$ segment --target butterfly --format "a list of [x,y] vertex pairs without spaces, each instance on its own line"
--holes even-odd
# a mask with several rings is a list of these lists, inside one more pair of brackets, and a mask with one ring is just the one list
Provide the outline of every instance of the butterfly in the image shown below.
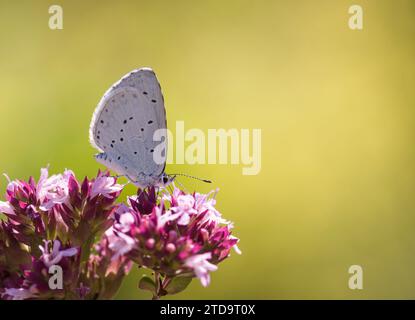
[[[166,130],[167,126],[165,105],[160,85],[154,72],[151,68],[142,68],[131,71],[110,87],[103,96],[95,110],[91,121],[89,134],[91,145],[101,152],[94,156],[97,161],[122,176],[126,177],[137,186],[141,188],[166,185],[174,178],[165,173],[167,146],[167,134],[163,135],[164,141],[155,141],[153,137],[156,130]],[[155,161],[154,153],[157,148],[162,151],[161,160]]]
[[107,90],[95,110],[91,121],[89,134],[91,145],[101,152],[94,156],[97,161],[120,175],[126,177],[137,186],[143,189],[152,186],[163,187],[168,185],[178,176],[185,176],[209,183],[212,181],[183,174],[166,174],[165,170],[167,154],[167,125],[165,105],[160,85],[154,72],[151,68],[141,68],[132,71],[120,79]]

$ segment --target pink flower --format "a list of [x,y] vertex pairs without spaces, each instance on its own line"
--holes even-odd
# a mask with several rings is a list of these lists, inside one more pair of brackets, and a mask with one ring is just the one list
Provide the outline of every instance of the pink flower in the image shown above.
[[204,287],[208,286],[210,282],[210,276],[209,272],[214,271],[215,271],[219,268],[206,260],[211,259],[212,254],[208,251],[207,253],[195,255],[190,257],[186,259],[185,264],[185,265],[193,270],[196,276],[200,279],[201,283]]
[[173,212],[169,210],[170,211],[163,212],[163,209],[159,207],[155,207],[154,210],[156,217],[157,220],[156,223],[158,229],[162,229],[165,225],[167,223],[174,220],[178,219],[181,214],[180,212],[178,213],[173,213]]
[[69,192],[68,185],[70,177],[74,176],[73,172],[69,170],[65,170],[63,174],[53,175],[48,178],[48,168],[41,168],[41,174],[36,189],[36,198],[41,202],[40,209],[46,211],[50,209],[57,204],[68,204],[69,198]]
[[33,286],[29,288],[5,288],[5,292],[1,294],[2,298],[6,298],[12,300],[23,300],[33,298],[37,297],[36,296],[37,291],[35,287],[36,286]]
[[134,248],[136,241],[131,237],[123,233],[116,232],[112,227],[111,228],[107,230],[105,234],[108,240],[108,245],[109,249],[113,252],[113,255],[111,259],[113,261],[118,259],[123,256]]
[[111,198],[111,195],[122,190],[123,186],[119,184],[116,184],[116,179],[113,177],[102,174],[95,179],[95,180],[92,184],[91,193],[90,197],[93,198],[98,195],[100,194],[107,198]]
[[[241,255],[242,253],[242,252],[239,248],[237,244],[235,243],[233,246],[234,251],[238,254]],[[228,237],[231,239],[229,240],[233,240],[237,242],[239,241],[239,239],[233,236]]]
[[[111,239],[106,234],[95,247],[95,253],[90,255],[88,263],[88,268],[90,273],[93,273],[95,278],[100,279],[105,278],[108,276],[110,277],[103,281],[114,282],[114,277],[120,279],[125,275],[129,273],[132,267],[132,262],[124,255],[120,255],[119,252],[115,252],[109,247],[111,243],[110,240],[116,240],[115,238]],[[113,288],[117,290],[117,287]]]
[[0,201],[0,212],[9,215],[13,215],[15,214],[13,209],[11,205],[7,202]]
[[[230,256],[232,248],[239,254],[238,239],[232,235],[232,223],[224,219],[216,208],[215,191],[207,194],[187,193],[175,187],[171,193],[156,191],[154,187],[138,191],[136,196],[129,198],[127,204],[118,204],[117,200],[123,187],[109,172],[98,172],[96,178],[77,181],[72,171],[68,170],[61,174],[49,176],[48,168],[43,168],[38,183],[34,179],[9,181],[6,192],[6,201],[0,201],[0,213],[4,214],[0,222],[0,299],[108,299],[115,295],[123,278],[130,270],[133,262],[154,272],[156,286],[151,290],[155,298],[183,290],[193,277],[198,277],[205,288],[210,282],[210,272],[218,270],[218,264]],[[50,289],[48,267],[57,264],[63,269],[63,288],[56,290]],[[181,276],[179,288],[173,279]],[[14,259],[1,259],[5,253]]]
[[59,240],[55,240],[54,242],[53,240],[53,247],[52,251],[49,251],[49,243],[52,241],[45,241],[45,243],[44,247],[40,246],[39,247],[43,254],[42,253],[41,259],[47,267],[58,264],[64,256],[65,257],[70,257],[75,255],[79,252],[77,248],[69,248],[64,250],[60,250],[60,248],[61,244]]
[[129,232],[132,226],[135,222],[135,218],[128,207],[122,204],[117,208],[115,215],[116,221],[115,219],[113,226],[108,229],[105,233],[105,235],[108,241],[108,247],[113,253],[112,260],[118,259],[133,249],[135,244],[135,240],[131,237],[125,234]]
[[191,195],[179,195],[177,198],[177,205],[176,207],[172,207],[170,210],[175,213],[180,217],[177,223],[180,225],[186,225],[189,223],[191,216],[196,214],[199,212],[194,208],[195,202],[195,198]]
[[114,223],[114,227],[118,230],[122,232],[126,232],[130,231],[131,225],[135,224],[135,219],[134,215],[130,212],[130,210],[126,205],[122,204],[117,208],[117,209],[115,213],[116,219]]
[[[144,191],[138,190],[139,196],[129,198],[129,210],[123,209],[124,214],[115,214],[115,222],[111,231],[107,233],[111,238],[111,248],[119,252],[138,264],[161,274],[163,286],[168,286],[171,280],[177,276],[186,277],[198,277],[204,287],[210,283],[209,272],[217,270],[217,264],[227,258],[232,248],[240,252],[236,245],[239,239],[231,235],[232,224],[222,218],[220,213],[215,208],[215,201],[211,194],[188,194],[176,188],[171,193],[157,194],[154,187]],[[154,292],[155,296],[165,295],[168,290],[164,287],[158,292]]]
[[194,195],[196,203],[195,206],[199,213],[203,213],[204,212],[206,213],[204,221],[214,221],[215,223],[222,224],[229,224],[230,222],[222,218],[222,216],[219,211],[215,209],[216,201],[215,197],[218,190],[218,189],[214,192],[216,193],[211,192],[207,194],[201,194],[197,193]]
[[[128,236],[113,237],[112,247],[117,251],[118,259],[112,260],[113,252],[108,247],[109,242],[104,232],[113,227],[115,215],[123,214],[116,226],[126,232],[130,230],[129,225],[135,222],[128,206],[116,204],[122,186],[116,185],[116,179],[109,177],[109,172],[98,172],[97,178],[89,179],[85,177],[82,182],[77,181],[72,171],[68,170],[61,174],[49,176],[48,169],[43,168],[38,183],[31,176],[27,181],[19,180],[9,181],[6,191],[6,201],[0,201],[0,299],[66,299],[80,298],[91,299],[104,298],[109,299],[115,295],[122,279],[130,270],[131,262],[124,254],[133,244],[128,242]],[[49,287],[48,267],[59,264],[63,271],[63,289],[53,290]],[[131,245],[127,249],[124,242]]]
[[216,203],[215,196],[218,191],[218,189],[207,194],[193,193],[195,194],[184,194],[179,188],[175,188],[172,194],[165,194],[162,200],[173,203],[170,209],[173,213],[176,213],[175,217],[181,217],[178,221],[178,225],[186,225],[189,223],[192,216],[200,214],[204,214],[204,219],[202,220],[208,222],[213,221],[219,224],[229,224],[230,222],[222,218],[222,216],[219,211],[215,207]]

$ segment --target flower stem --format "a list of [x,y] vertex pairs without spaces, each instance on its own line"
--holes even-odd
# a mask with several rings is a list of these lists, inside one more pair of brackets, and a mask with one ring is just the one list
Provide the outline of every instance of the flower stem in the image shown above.
[[160,274],[156,271],[154,272],[155,284],[155,292],[153,296],[152,300],[159,300],[160,298]]
[[164,289],[168,286],[172,279],[173,278],[170,278],[166,276],[162,282],[162,288]]

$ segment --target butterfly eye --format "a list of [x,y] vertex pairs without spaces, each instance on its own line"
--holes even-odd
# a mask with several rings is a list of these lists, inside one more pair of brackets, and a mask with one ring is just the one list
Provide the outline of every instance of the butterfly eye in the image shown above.
[[166,176],[164,176],[163,179],[163,183],[166,184],[169,182],[169,178]]

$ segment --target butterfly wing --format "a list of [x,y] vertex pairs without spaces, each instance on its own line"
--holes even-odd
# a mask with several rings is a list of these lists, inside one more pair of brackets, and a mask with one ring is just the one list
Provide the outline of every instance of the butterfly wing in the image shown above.
[[[111,87],[104,95],[97,107],[92,118],[90,129],[90,140],[92,145],[103,153],[97,156],[97,160],[120,174],[126,174],[132,181],[137,181],[139,185],[154,184],[164,171],[165,163],[155,162],[153,156],[154,150],[161,142],[153,140],[153,134],[158,129],[166,129],[166,116],[163,97],[159,83],[154,72],[148,68],[143,68],[134,71],[125,76]],[[167,141],[163,142],[167,146]]]

